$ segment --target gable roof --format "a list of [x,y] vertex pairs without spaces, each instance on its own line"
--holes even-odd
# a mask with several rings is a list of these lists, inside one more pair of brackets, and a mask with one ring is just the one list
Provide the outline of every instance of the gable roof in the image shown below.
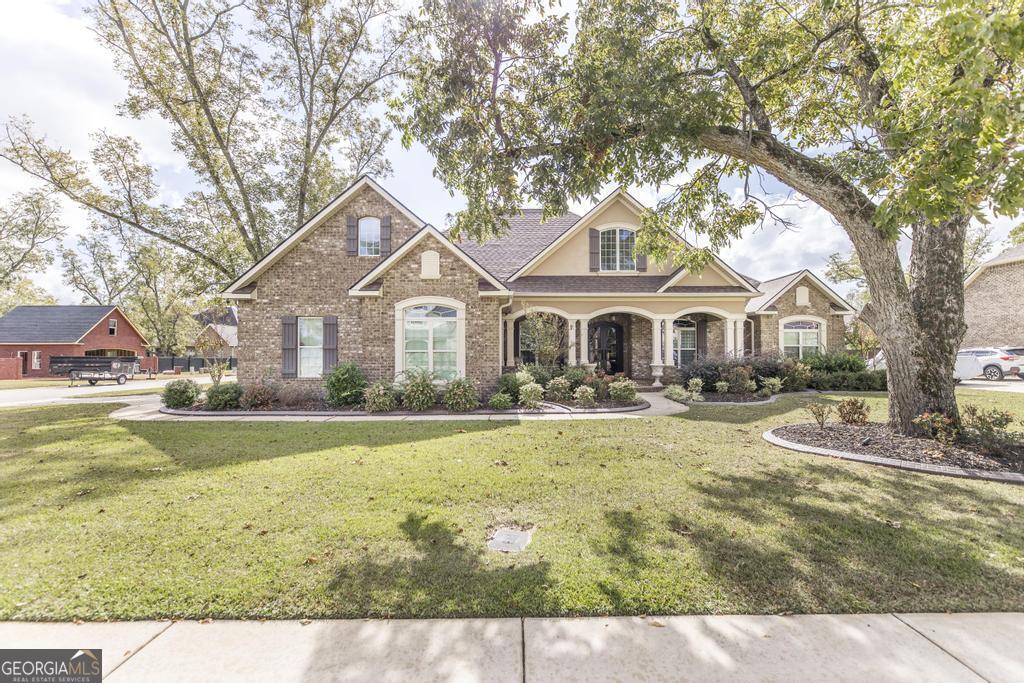
[[348,290],[350,295],[377,295],[380,288],[374,282],[395,265],[417,244],[428,237],[433,237],[476,272],[484,283],[491,286],[487,288],[480,287],[485,291],[500,292],[508,292],[507,288],[489,272],[432,225],[427,224],[368,272]]
[[[114,311],[119,310],[117,306],[81,305],[19,305],[0,318],[0,343],[77,343],[91,330]],[[120,313],[130,326],[138,333],[144,344],[148,344],[143,336],[124,314]]]
[[985,262],[969,274],[965,281],[965,286],[969,285],[976,278],[986,269],[991,266],[1011,264],[1017,262],[1024,261],[1024,244],[1012,246],[1003,251],[993,258]]
[[238,326],[237,310],[237,306],[212,306],[192,315],[192,318],[202,325],[208,325],[212,324]]
[[818,287],[832,300],[834,312],[855,313],[853,307],[810,270],[804,269],[769,280],[759,282],[758,289],[763,293],[759,296],[751,299],[747,302],[746,313],[755,313],[765,311],[791,287],[805,276],[811,278]]
[[507,233],[482,243],[471,240],[463,240],[458,243],[459,248],[488,270],[498,279],[507,280],[581,219],[579,215],[571,212],[543,221],[543,209],[523,208],[520,215],[507,217],[509,228]]
[[214,323],[210,323],[196,336],[197,340],[205,333],[207,329],[212,330],[228,347],[238,347],[237,333],[238,329],[237,325],[231,325]]
[[[734,279],[738,284],[739,288],[743,291],[754,293],[758,292],[758,288],[756,282],[734,270],[716,255],[712,254],[713,258],[711,265],[730,278]],[[667,292],[673,289],[677,289],[676,283],[687,274],[687,270],[685,266],[681,266],[666,278],[664,283],[658,290],[658,292]],[[691,244],[680,237],[679,239],[688,247],[692,248]]]
[[248,294],[238,291],[250,284],[287,253],[310,232],[327,220],[341,205],[363,188],[369,187],[381,195],[416,226],[421,227],[427,224],[412,212],[382,187],[369,175],[361,176],[335,198],[251,267],[224,290],[224,295],[229,298],[247,298]]

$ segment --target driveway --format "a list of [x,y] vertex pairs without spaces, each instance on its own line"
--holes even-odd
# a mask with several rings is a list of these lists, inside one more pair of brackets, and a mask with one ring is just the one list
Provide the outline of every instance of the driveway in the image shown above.
[[957,386],[967,388],[991,391],[1019,393],[1024,393],[1024,380],[1016,378],[1010,378],[998,381],[991,381],[978,378],[963,381]]
[[[54,404],[77,400],[69,397],[82,397],[114,391],[162,387],[175,379],[181,379],[173,376],[168,378],[131,380],[124,385],[108,382],[92,386],[85,384],[73,388],[63,384],[57,386],[20,389],[0,389],[0,407],[28,406]],[[208,375],[190,377],[199,384],[210,384]],[[224,381],[234,381],[234,377],[227,377]]]

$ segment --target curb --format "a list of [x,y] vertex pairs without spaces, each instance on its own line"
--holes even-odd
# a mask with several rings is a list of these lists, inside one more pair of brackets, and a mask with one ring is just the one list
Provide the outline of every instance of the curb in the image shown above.
[[798,452],[837,458],[850,461],[911,471],[920,473],[1020,485],[1024,485],[1024,474],[1008,472],[998,472],[943,465],[934,465],[877,456],[866,455],[837,450],[805,445],[789,441],[774,434],[774,428],[762,433],[762,438],[773,445]]

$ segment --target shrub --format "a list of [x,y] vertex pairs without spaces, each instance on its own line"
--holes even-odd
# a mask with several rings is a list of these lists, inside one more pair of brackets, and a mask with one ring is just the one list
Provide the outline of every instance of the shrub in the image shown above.
[[393,387],[388,383],[381,380],[370,385],[364,390],[362,402],[367,411],[373,413],[393,411],[397,406],[397,399]]
[[959,436],[959,429],[955,427],[953,421],[946,416],[940,413],[936,413],[926,412],[912,420],[912,422],[926,432],[927,435],[946,445],[951,445],[956,442]]
[[700,379],[705,387],[711,387],[717,382],[723,380],[733,367],[746,367],[754,375],[761,377],[782,377],[783,360],[778,355],[752,355],[737,358],[718,356],[707,356],[695,359],[677,371],[681,380]]
[[489,403],[489,407],[494,410],[509,410],[515,405],[510,395],[504,392],[499,391],[491,396]]
[[287,408],[296,409],[309,409],[319,403],[322,397],[320,392],[317,388],[304,383],[285,384],[277,393],[277,400],[279,404]]
[[822,391],[834,390],[847,391],[882,391],[886,389],[887,384],[885,371],[866,371],[856,372],[844,371],[828,372],[817,370],[812,372],[808,383],[810,387]]
[[612,401],[631,404],[637,402],[637,386],[634,381],[626,378],[621,378],[609,384],[609,396]]
[[434,377],[429,371],[421,370],[411,370],[405,372],[405,381],[403,386],[402,401],[403,407],[415,411],[424,411],[433,407],[437,402],[437,393],[433,383]]
[[862,357],[845,352],[828,352],[811,355],[803,361],[812,371],[816,370],[829,373],[840,372],[849,372],[854,373],[866,370],[866,363]]
[[596,403],[594,390],[591,386],[585,385],[581,385],[573,392],[573,398],[577,406],[585,408],[593,407]]
[[531,383],[535,381],[531,373],[527,370],[521,368],[514,373],[515,378],[521,388],[525,384]]
[[763,387],[755,391],[756,395],[765,398],[770,398],[772,395],[772,391],[767,387]]
[[603,373],[598,373],[587,377],[586,385],[593,389],[595,394],[595,400],[602,401],[609,399],[609,386],[616,378],[613,376],[609,376]]
[[981,409],[974,405],[966,405],[962,411],[963,438],[974,445],[983,453],[995,455],[1006,455],[1014,443],[1014,438],[1007,429],[1012,421],[1012,417],[1008,412],[994,408],[989,410]]
[[274,402],[276,395],[274,387],[268,384],[256,383],[245,386],[239,400],[240,407],[246,410],[270,410]]
[[542,386],[534,382],[530,382],[520,387],[520,392],[519,404],[523,407],[529,409],[536,409],[544,396],[544,391]]
[[785,388],[789,391],[802,391],[806,389],[811,378],[811,372],[809,368],[801,362],[787,357],[782,363],[780,375],[783,380]]
[[501,375],[498,382],[498,391],[507,394],[514,402],[518,402],[519,398],[519,389],[521,385],[518,371]]
[[326,392],[325,398],[328,404],[335,406],[358,406],[362,401],[364,393],[367,386],[367,381],[361,369],[352,362],[338,364],[333,370],[325,375],[324,380]]
[[467,378],[459,378],[448,382],[443,399],[443,403],[450,412],[469,412],[476,409],[480,404],[479,395],[475,383]]
[[573,391],[580,386],[586,383],[588,375],[590,374],[587,369],[580,366],[573,366],[565,369],[562,377],[568,381],[570,385],[570,390]]
[[728,383],[730,392],[735,393],[747,393],[752,391],[749,386],[751,379],[751,368],[744,366],[735,366],[728,369],[721,380]]
[[850,425],[862,425],[866,424],[870,412],[870,408],[863,399],[847,398],[840,401],[837,407],[837,413],[839,418],[842,423]]
[[805,408],[811,415],[821,430],[824,430],[826,424],[833,411],[832,406],[825,403],[815,402],[810,404]]
[[242,386],[235,382],[222,382],[209,388],[206,393],[206,407],[211,410],[235,410],[240,408],[240,399],[243,392]]
[[573,388],[571,382],[563,376],[554,378],[547,384],[546,394],[548,399],[556,402],[565,403],[571,400]]
[[670,400],[681,403],[685,403],[693,400],[694,393],[678,384],[667,385],[664,391],[663,395]]
[[547,385],[555,375],[557,368],[542,365],[535,363],[523,365],[522,371],[528,372],[531,378],[530,381],[535,382],[543,386]]
[[727,381],[718,381],[714,383],[715,391],[722,394],[729,392],[730,386]]
[[686,389],[693,394],[698,395],[702,393],[704,384],[700,378],[695,377],[691,378],[687,381]]
[[200,393],[200,388],[193,380],[187,379],[180,379],[168,383],[164,388],[162,395],[162,402],[166,407],[174,409],[188,408],[195,404],[199,397]]
[[777,377],[759,377],[763,389],[768,391],[768,395],[773,395],[782,392],[783,388],[783,380]]

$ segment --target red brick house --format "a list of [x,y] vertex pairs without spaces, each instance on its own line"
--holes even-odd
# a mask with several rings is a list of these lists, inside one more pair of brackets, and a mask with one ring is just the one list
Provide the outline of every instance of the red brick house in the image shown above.
[[43,377],[49,375],[49,360],[51,356],[76,356],[83,355],[144,357],[149,344],[141,333],[117,306],[68,305],[24,305],[16,307],[0,318],[0,358],[16,358],[20,360],[19,375],[23,377]]

